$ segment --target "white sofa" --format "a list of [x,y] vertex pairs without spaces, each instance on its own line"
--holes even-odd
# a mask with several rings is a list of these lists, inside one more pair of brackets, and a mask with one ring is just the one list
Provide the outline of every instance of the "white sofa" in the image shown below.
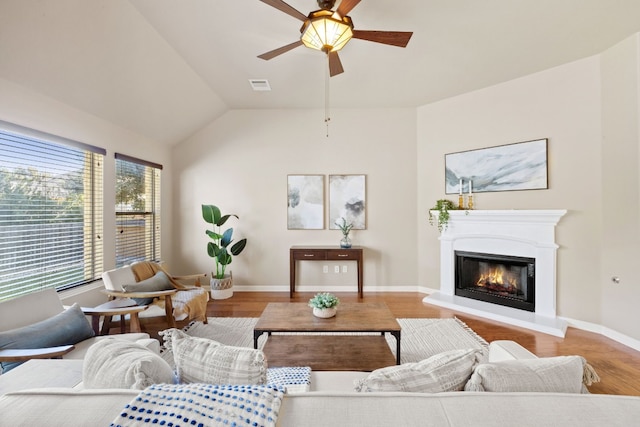
[[[285,394],[279,413],[278,426],[431,426],[582,426],[635,426],[640,418],[640,397],[582,394],[552,393],[519,393],[451,392],[434,394],[393,392],[389,393],[358,393],[353,391],[353,381],[365,377],[369,373],[357,372],[312,372],[311,392]],[[127,404],[139,394],[136,390],[97,389],[87,390],[82,388],[81,377],[77,377],[74,388],[42,388],[13,391],[0,396],[0,426],[108,426]],[[512,341],[497,341],[490,344],[489,361],[536,358],[533,354]],[[83,361],[68,361],[79,364]]]

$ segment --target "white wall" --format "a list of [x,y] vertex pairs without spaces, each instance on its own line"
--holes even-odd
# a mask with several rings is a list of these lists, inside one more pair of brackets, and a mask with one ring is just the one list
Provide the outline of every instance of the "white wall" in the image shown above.
[[[558,253],[558,282],[557,305],[559,315],[622,340],[640,339],[640,331],[636,326],[640,320],[640,312],[635,308],[640,295],[636,256],[640,250],[640,85],[640,36],[636,34],[599,55],[499,85],[419,108],[418,115],[418,213],[425,219],[419,222],[419,243],[420,255],[419,284],[434,288],[439,288],[437,232],[426,224],[426,213],[436,199],[445,197],[443,155],[447,153],[543,138],[549,138],[549,190],[476,194],[476,204],[478,209],[568,209],[569,213],[561,220],[557,229]],[[620,285],[611,281],[613,275],[621,278]]]
[[[206,225],[201,216],[200,204],[216,204],[225,213],[236,213],[241,219],[232,224],[238,237],[248,237],[247,249],[231,263],[235,285],[246,288],[287,290],[289,281],[289,248],[293,245],[339,245],[341,231],[328,229],[328,220],[325,214],[325,230],[287,230],[287,174],[325,174],[325,203],[328,199],[328,174],[366,174],[367,229],[350,233],[354,244],[365,246],[364,290],[416,288],[418,259],[415,250],[416,212],[415,109],[387,110],[333,110],[331,116],[330,135],[327,139],[322,110],[269,110],[231,111],[174,149],[175,185],[174,225],[177,250],[174,262],[189,271],[211,271],[213,263],[206,253]],[[348,264],[348,274],[322,274],[320,267],[334,263],[300,263],[300,289],[355,290],[355,263]]]
[[557,307],[559,315],[599,323],[601,310],[600,293],[601,186],[600,157],[601,128],[600,73],[598,57],[592,57],[502,84],[422,107],[418,111],[418,210],[421,217],[419,227],[420,285],[439,289],[439,246],[437,230],[428,225],[427,212],[439,198],[448,198],[457,203],[457,195],[444,195],[444,154],[548,137],[549,190],[484,193],[475,194],[476,209],[567,209],[568,213],[560,222],[557,229],[558,255],[558,284]]
[[[603,310],[602,324],[616,331],[640,339],[640,331],[637,326],[640,320],[637,304],[640,299],[640,285],[637,256],[640,252],[640,88],[640,35],[637,34],[613,47],[602,55],[603,109],[603,132],[602,155],[603,184],[602,273],[600,279],[602,288],[600,294]],[[614,276],[620,277],[620,283],[616,284],[610,279]]]

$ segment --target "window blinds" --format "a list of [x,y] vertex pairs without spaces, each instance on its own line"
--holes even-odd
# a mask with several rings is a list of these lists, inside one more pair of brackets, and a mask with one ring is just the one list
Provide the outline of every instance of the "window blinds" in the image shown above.
[[75,141],[5,123],[0,121],[0,300],[6,299],[49,287],[63,289],[86,283],[98,279],[103,270],[102,226],[103,222],[103,163],[105,150]]
[[136,261],[159,261],[161,257],[160,232],[160,190],[162,166],[151,162],[116,153],[115,157],[116,161],[116,267],[124,266]]

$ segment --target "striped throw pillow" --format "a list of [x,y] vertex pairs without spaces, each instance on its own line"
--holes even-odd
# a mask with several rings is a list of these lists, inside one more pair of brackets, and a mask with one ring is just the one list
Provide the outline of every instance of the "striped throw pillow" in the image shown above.
[[267,363],[263,351],[242,347],[228,346],[206,338],[193,337],[177,329],[171,329],[164,332],[165,346],[172,348],[178,378],[181,383],[200,383],[234,385],[241,384],[267,384]]
[[465,350],[456,350],[440,353],[418,362],[382,368],[374,371],[364,379],[354,381],[355,390],[362,392],[389,392],[393,391],[412,392],[434,393],[452,391],[461,391],[470,377],[481,356],[481,351],[477,349],[469,349]]

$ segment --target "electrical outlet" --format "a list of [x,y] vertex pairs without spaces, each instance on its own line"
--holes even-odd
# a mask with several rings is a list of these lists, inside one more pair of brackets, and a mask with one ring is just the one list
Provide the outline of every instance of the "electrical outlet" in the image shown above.
[[342,273],[347,273],[348,271],[347,265],[343,265],[342,268]]
[[334,272],[336,273],[340,273],[340,268],[337,264],[334,268]]
[[323,273],[328,273],[328,267],[329,266],[325,265],[323,267]]

